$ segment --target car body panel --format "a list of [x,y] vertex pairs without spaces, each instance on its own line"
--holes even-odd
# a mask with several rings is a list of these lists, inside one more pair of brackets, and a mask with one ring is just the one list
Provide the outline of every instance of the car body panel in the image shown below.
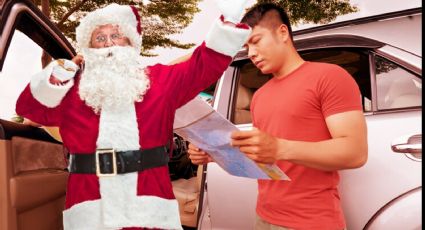
[[383,207],[373,218],[368,224],[365,229],[369,230],[382,229],[388,229],[388,226],[392,226],[392,229],[401,229],[418,230],[422,229],[421,223],[416,220],[421,217],[422,211],[421,203],[422,197],[422,188],[417,188],[410,191],[398,197]]
[[[394,113],[387,113],[376,115],[366,115],[368,134],[369,151],[367,164],[360,168],[340,171],[341,180],[339,185],[342,200],[342,204],[347,223],[350,229],[363,229],[371,217],[390,201],[401,194],[421,186],[421,174],[422,166],[420,162],[413,161],[401,153],[394,153],[391,149],[391,144],[394,139],[412,132],[415,134],[421,134],[421,111],[411,111],[400,114]],[[420,221],[420,215],[416,221]],[[401,128],[399,124],[404,124]]]

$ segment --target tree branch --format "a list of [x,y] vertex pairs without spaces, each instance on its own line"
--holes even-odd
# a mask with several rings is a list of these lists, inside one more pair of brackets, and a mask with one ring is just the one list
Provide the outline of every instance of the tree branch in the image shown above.
[[64,23],[68,18],[71,15],[76,11],[89,0],[83,0],[77,4],[72,8],[71,8],[57,24],[57,25],[60,29]]

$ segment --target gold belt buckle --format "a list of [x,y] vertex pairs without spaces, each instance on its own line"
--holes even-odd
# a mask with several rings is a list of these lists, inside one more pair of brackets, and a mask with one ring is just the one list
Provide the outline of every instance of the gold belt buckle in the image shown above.
[[[106,177],[113,176],[117,175],[117,168],[116,153],[114,149],[110,148],[106,149],[96,149],[95,155],[96,165],[96,175],[99,177]],[[99,159],[99,155],[104,154],[110,154],[108,153],[112,154],[112,164],[113,172],[111,173],[102,173],[100,169]]]

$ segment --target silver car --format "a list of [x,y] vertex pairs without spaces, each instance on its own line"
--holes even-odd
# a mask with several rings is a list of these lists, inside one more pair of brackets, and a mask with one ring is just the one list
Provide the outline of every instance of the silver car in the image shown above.
[[[422,8],[417,8],[301,30],[294,33],[295,44],[302,57],[306,60],[332,63],[340,65],[350,73],[358,84],[362,95],[363,110],[367,121],[368,129],[369,157],[366,165],[358,169],[346,170],[341,171],[340,192],[348,230],[371,229],[421,229],[421,208],[422,186],[421,178],[422,138],[421,124],[422,112],[422,73],[421,32]],[[214,163],[209,163],[205,171],[206,177],[203,184],[203,192],[202,215],[200,216],[199,229],[252,229],[255,221],[255,207],[258,183],[254,180],[231,176]],[[261,73],[247,57],[247,53],[241,51],[217,85],[213,107],[241,129],[248,129],[252,127],[250,113],[250,101],[254,92],[272,77]],[[279,100],[277,97],[269,100]]]

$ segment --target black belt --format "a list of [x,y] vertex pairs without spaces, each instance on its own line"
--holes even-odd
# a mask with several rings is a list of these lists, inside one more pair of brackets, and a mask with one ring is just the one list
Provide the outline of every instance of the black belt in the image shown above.
[[69,166],[70,173],[81,173],[90,174],[95,173],[99,176],[112,176],[118,174],[141,171],[151,168],[167,165],[169,160],[169,155],[165,146],[161,146],[153,148],[142,150],[123,151],[117,152],[112,149],[97,149],[96,153],[84,154],[72,153],[70,156],[70,168]]

